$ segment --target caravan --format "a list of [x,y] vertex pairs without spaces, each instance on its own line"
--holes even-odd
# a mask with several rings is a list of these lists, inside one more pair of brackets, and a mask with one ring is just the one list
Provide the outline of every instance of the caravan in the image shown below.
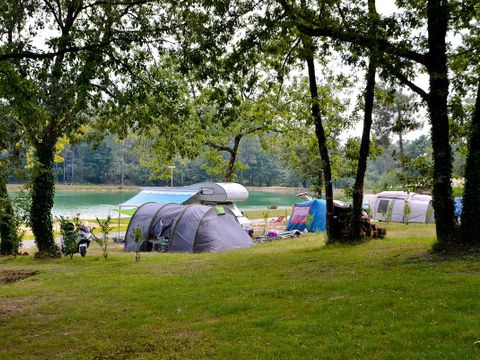
[[242,227],[248,232],[253,232],[252,223],[239,209],[234,201],[244,201],[248,199],[249,194],[247,189],[239,183],[225,183],[203,182],[187,186],[179,187],[148,187],[142,188],[138,194],[120,205],[120,209],[133,208],[137,208],[146,203],[151,202],[162,204],[167,204],[171,203],[185,205],[198,204],[210,206],[221,206],[229,208],[235,216]]

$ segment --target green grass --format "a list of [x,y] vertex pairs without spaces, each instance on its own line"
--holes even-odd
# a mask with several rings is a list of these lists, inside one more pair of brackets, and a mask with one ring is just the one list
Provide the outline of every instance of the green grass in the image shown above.
[[480,359],[480,348],[473,344],[480,339],[480,263],[478,257],[446,258],[432,256],[429,252],[433,239],[434,227],[430,225],[414,225],[388,224],[389,238],[354,246],[324,246],[323,235],[309,235],[298,239],[268,243],[242,250],[218,254],[141,254],[141,262],[135,263],[133,254],[124,254],[119,247],[114,248],[108,261],[99,258],[101,249],[93,246],[86,258],[35,261],[30,257],[0,258],[0,270],[37,270],[39,274],[13,283],[0,283],[0,359],[51,359],[56,358],[143,359]]

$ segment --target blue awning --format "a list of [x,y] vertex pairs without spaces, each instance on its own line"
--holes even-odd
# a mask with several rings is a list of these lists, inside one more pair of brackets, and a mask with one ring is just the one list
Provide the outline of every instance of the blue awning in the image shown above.
[[149,202],[153,202],[162,204],[173,203],[178,204],[182,204],[192,197],[198,193],[198,190],[181,190],[170,188],[157,189],[159,188],[149,190],[145,189],[141,191],[136,195],[119,206],[123,208],[128,207],[138,207],[144,204]]

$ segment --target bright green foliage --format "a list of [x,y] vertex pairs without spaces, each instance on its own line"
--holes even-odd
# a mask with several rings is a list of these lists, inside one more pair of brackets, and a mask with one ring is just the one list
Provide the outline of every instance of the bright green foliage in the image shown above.
[[142,237],[143,228],[141,227],[137,227],[133,229],[133,236],[136,246],[136,250],[135,259],[137,262],[140,261],[140,248],[142,241],[143,238]]
[[268,229],[268,219],[270,215],[270,212],[268,211],[264,211],[262,214],[262,215],[264,222],[264,233],[266,236]]
[[306,220],[305,218],[305,223],[308,228],[312,223],[314,219],[315,215],[316,214],[308,214]]
[[[309,108],[311,103],[307,88],[308,84],[304,80],[292,83],[288,88],[289,100],[289,115],[282,124],[282,132],[274,138],[273,151],[278,152],[284,166],[294,172],[300,179],[311,184],[311,190],[314,196],[322,196],[323,178],[321,160],[319,152],[318,141],[315,135]],[[337,179],[344,175],[340,170],[344,168],[344,160],[339,155],[339,134],[352,124],[352,118],[348,116],[347,111],[348,101],[341,99],[338,93],[341,87],[346,85],[345,81],[332,77],[328,77],[324,84],[319,87],[319,103],[323,118],[324,125],[327,133],[327,141],[333,165],[333,176]]]
[[[282,89],[276,84],[268,81],[268,75],[255,63],[246,75],[224,73],[219,68],[217,75],[226,77],[231,74],[232,79],[225,78],[215,83],[210,83],[198,78],[199,74],[193,73],[186,75],[181,73],[175,57],[163,57],[163,67],[153,67],[145,72],[145,80],[148,84],[145,95],[137,96],[141,91],[137,88],[128,92],[132,94],[129,105],[117,116],[129,124],[132,130],[140,136],[144,144],[139,146],[139,150],[143,151],[142,164],[153,170],[153,176],[164,179],[168,178],[169,172],[166,166],[174,162],[182,164],[199,157],[205,158],[205,162],[202,166],[208,174],[221,177],[228,182],[234,180],[236,173],[248,168],[239,161],[240,144],[245,138],[260,137],[277,128],[278,117],[282,116],[286,110],[281,99]],[[111,127],[121,135],[126,130],[115,125],[116,120],[106,119],[102,123],[102,127]]]
[[[407,202],[405,202],[403,210],[403,222],[407,224],[407,225],[409,224],[409,220],[411,213],[411,207],[409,203]],[[428,220],[428,217],[427,218]]]
[[78,252],[78,246],[77,242],[79,231],[80,220],[77,216],[72,219],[69,219],[59,215],[58,219],[60,224],[60,232],[63,238],[63,250],[64,254],[68,256],[72,259],[74,254]]
[[[165,14],[156,5],[146,2],[119,2],[111,1],[87,3],[83,1],[66,1],[20,2],[3,13],[0,22],[0,31],[2,38],[0,45],[0,97],[13,114],[23,140],[33,148],[34,159],[33,164],[31,222],[40,256],[58,256],[58,250],[53,240],[51,210],[53,205],[54,189],[54,175],[52,171],[58,140],[67,137],[74,137],[83,131],[83,125],[91,122],[99,103],[115,93],[118,86],[125,83],[131,76],[131,69],[140,65],[146,59],[142,50],[135,51],[134,45],[148,42],[163,36],[167,22],[163,22]],[[165,27],[157,27],[157,21]]]
[[0,255],[12,255],[16,256],[21,246],[21,242],[23,233],[20,229],[21,220],[13,205],[6,188],[6,176],[0,174]]
[[102,254],[104,258],[104,260],[107,260],[108,254],[109,235],[112,229],[111,224],[111,217],[109,216],[108,215],[107,219],[102,219],[96,218],[96,220],[100,228],[101,232],[101,239],[94,235],[94,238],[96,242],[102,249]]

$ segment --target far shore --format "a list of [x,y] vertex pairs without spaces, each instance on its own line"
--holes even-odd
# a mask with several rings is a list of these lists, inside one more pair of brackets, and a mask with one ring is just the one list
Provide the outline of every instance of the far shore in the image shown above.
[[[100,192],[136,192],[140,190],[141,186],[131,185],[126,185],[122,186],[118,185],[100,185],[78,184],[55,184],[56,191],[63,192],[93,192],[91,191]],[[24,184],[8,184],[6,188],[10,191],[18,191],[24,188]]]
[[[118,185],[100,185],[78,184],[56,184],[56,191],[63,192],[87,192],[91,191],[112,192],[118,192],[122,191],[129,192],[135,192],[140,190],[143,186],[133,185],[126,185],[122,186]],[[308,189],[297,187],[270,186],[268,187],[246,186],[248,191],[256,191],[278,193],[293,193],[308,192]],[[25,187],[23,184],[8,184],[7,187],[9,191],[18,191]]]

